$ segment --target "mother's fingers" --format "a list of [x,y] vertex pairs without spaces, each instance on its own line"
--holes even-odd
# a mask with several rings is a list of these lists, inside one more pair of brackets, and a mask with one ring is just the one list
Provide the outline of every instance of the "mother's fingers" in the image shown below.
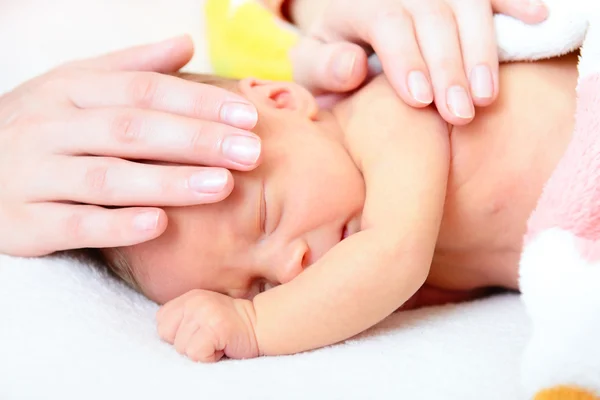
[[71,201],[79,203],[113,206],[185,206],[217,202],[228,196],[233,188],[233,180],[230,172],[226,169],[165,165],[154,165],[132,162],[117,158],[101,157],[83,157],[55,156],[51,161],[29,173],[35,175],[26,178],[28,195],[33,201],[43,202],[48,201]]
[[87,77],[87,71],[82,71],[77,79],[68,80],[67,94],[71,101],[79,108],[89,108],[122,106],[156,110],[215,122],[220,122],[243,129],[251,129],[256,125],[258,116],[256,109],[252,104],[241,96],[227,90],[211,85],[194,82],[172,76],[149,72],[107,72]]
[[30,221],[35,221],[38,227],[36,234],[36,244],[43,243],[47,250],[40,248],[39,256],[57,251],[78,248],[99,248],[129,246],[150,240],[157,237],[165,231],[167,224],[167,217],[163,210],[152,208],[126,208],[109,210],[98,206],[55,203],[38,203],[28,205],[27,213]]
[[494,11],[503,14],[516,18],[528,24],[534,24],[543,22],[548,16],[548,9],[542,0],[531,0],[527,1],[521,0],[492,0],[491,3]]
[[108,156],[130,159],[158,161],[197,165],[205,165],[242,170],[249,170],[255,167],[260,159],[261,141],[257,136],[247,131],[214,122],[169,114],[157,111],[115,107],[107,108],[80,110],[74,113],[67,124],[54,124],[47,127],[51,131],[43,136],[47,145],[52,151],[69,155],[85,155]]
[[380,59],[383,69],[391,84],[406,103],[416,107],[422,107],[430,104],[433,100],[433,91],[427,71],[427,67],[418,44],[412,19],[409,13],[399,5],[397,9],[378,14],[370,28],[366,30],[369,42]]
[[458,31],[461,43],[462,54],[464,62],[465,72],[469,79],[470,90],[473,101],[477,106],[486,106],[492,103],[498,95],[498,54],[491,6],[487,1],[473,0],[455,0],[454,13],[457,21]]
[[316,38],[309,36],[305,36],[299,40],[295,47],[289,52],[293,65],[293,71],[294,79],[314,93],[329,92],[345,92],[355,89],[365,80],[368,70],[366,53],[359,45],[343,42],[324,43]]
[[430,73],[434,89],[436,106],[441,116],[447,121],[455,125],[462,125],[471,121],[474,116],[474,108],[469,89],[469,85],[466,77],[461,55],[461,48],[455,19],[452,10],[444,2],[422,2],[412,12],[415,28],[420,48]]
[[77,61],[67,64],[67,66],[110,70],[151,71],[165,73],[176,72],[187,64],[193,56],[194,50],[192,39],[187,35],[171,38],[161,42],[148,44],[112,52],[101,56],[90,59]]

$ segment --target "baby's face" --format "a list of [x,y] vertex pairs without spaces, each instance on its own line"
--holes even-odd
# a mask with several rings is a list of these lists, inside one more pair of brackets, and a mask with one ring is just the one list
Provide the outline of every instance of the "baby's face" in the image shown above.
[[240,83],[240,92],[256,105],[259,112],[259,123],[255,130],[262,140],[263,163],[254,172],[234,173],[235,188],[227,199],[217,204],[166,209],[169,219],[168,228],[162,236],[150,242],[123,249],[144,294],[162,304],[193,289],[211,290],[240,298],[251,298],[267,287],[289,282],[343,239],[346,228],[351,234],[359,229],[365,191],[362,176],[344,147],[342,132],[331,114],[317,113],[313,97],[298,85],[284,83],[267,83],[245,80]]

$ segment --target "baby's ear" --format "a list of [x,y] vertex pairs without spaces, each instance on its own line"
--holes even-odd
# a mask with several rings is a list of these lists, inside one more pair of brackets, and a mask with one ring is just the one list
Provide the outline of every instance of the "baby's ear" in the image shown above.
[[283,109],[296,112],[310,119],[314,119],[318,112],[318,106],[314,96],[307,90],[301,86],[293,82],[271,81],[260,80],[253,78],[244,78],[239,83],[239,89],[241,94],[257,105],[262,105],[276,109]]

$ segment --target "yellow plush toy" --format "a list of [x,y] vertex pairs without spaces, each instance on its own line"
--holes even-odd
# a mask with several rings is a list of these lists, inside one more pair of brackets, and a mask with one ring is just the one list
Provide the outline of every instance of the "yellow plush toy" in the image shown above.
[[214,74],[234,78],[240,78],[249,76],[273,80],[292,80],[292,67],[288,51],[296,44],[299,36],[291,25],[278,18],[256,0],[206,0],[206,14],[207,38],[210,60]]

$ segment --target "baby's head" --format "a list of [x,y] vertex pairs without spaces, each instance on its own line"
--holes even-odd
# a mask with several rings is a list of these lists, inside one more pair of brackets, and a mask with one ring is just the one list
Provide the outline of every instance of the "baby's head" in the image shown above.
[[294,278],[341,240],[347,226],[350,231],[358,231],[365,195],[364,183],[360,173],[343,144],[343,133],[332,113],[319,111],[313,96],[303,88],[293,83],[260,81],[253,79],[220,82],[218,78],[189,75],[185,78],[233,89],[256,105],[260,117],[254,131],[262,140],[262,164],[252,172],[234,173],[235,186],[229,198],[216,204],[167,208],[168,226],[163,235],[149,242],[129,247],[104,250],[104,256],[115,273],[154,301],[164,303],[193,289],[211,290],[235,297],[250,298],[271,285],[286,283]]

